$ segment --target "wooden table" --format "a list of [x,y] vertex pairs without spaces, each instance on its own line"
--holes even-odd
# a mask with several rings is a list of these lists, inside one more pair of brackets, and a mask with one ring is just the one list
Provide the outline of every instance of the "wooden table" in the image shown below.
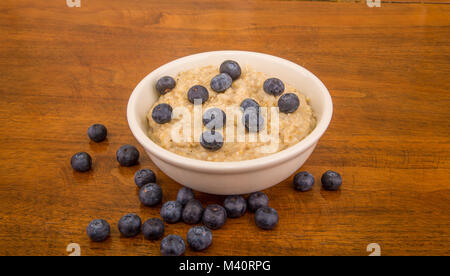
[[[188,54],[221,49],[251,50],[280,56],[306,67],[319,77],[329,89],[334,101],[334,115],[330,126],[312,156],[301,169],[311,172],[318,182],[312,192],[302,193],[293,190],[291,177],[267,191],[271,206],[279,211],[280,223],[274,231],[261,231],[255,226],[252,213],[240,219],[230,219],[222,229],[214,231],[214,244],[205,252],[197,253],[187,250],[185,255],[368,255],[367,244],[380,244],[382,255],[450,255],[450,6],[443,2],[419,3],[381,3],[381,7],[370,8],[364,3],[277,1],[217,1],[81,0],[81,8],[68,8],[64,0],[41,1],[9,0],[0,2],[0,142],[0,255],[68,255],[66,248],[69,243],[79,243],[82,255],[159,255],[159,242],[146,242],[142,236],[129,239],[120,237],[116,224],[122,215],[133,211],[145,219],[159,216],[159,209],[140,206],[133,177],[138,168],[150,168],[156,172],[164,193],[164,201],[175,199],[179,185],[166,176],[142,153],[140,165],[130,168],[119,167],[115,158],[116,148],[125,143],[138,144],[129,130],[126,119],[126,104],[131,91],[146,74],[163,64]],[[112,224],[112,237],[104,243],[90,243],[84,231],[92,218],[104,218]],[[320,175],[330,168],[343,174],[344,183],[340,192],[325,192],[320,189]],[[77,151],[88,151],[93,157],[93,170],[88,173],[75,173],[70,166],[70,157]],[[109,129],[108,141],[98,144],[90,142],[85,132],[90,124],[103,122]],[[166,226],[167,232],[185,236],[189,226],[180,223]],[[223,197],[196,193],[203,204],[222,203]]]

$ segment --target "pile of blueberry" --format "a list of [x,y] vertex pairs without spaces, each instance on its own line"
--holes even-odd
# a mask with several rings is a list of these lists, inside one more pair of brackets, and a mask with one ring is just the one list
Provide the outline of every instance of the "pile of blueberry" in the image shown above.
[[[178,192],[176,200],[165,202],[160,209],[160,215],[162,219],[156,218],[149,219],[143,223],[140,217],[136,214],[126,214],[118,221],[118,230],[125,237],[135,237],[141,232],[147,240],[160,240],[164,235],[165,229],[164,222],[172,224],[182,221],[192,225],[201,223],[204,225],[191,227],[187,233],[186,240],[189,246],[195,251],[201,251],[207,249],[212,243],[212,231],[221,228],[226,222],[228,218],[238,218],[242,216],[249,210],[255,213],[254,217],[256,225],[262,229],[269,230],[274,228],[278,223],[279,217],[277,211],[269,206],[269,198],[264,192],[257,192],[250,194],[247,199],[239,195],[232,195],[225,198],[223,205],[212,204],[203,209],[202,203],[195,198],[193,190],[183,186]],[[139,189],[139,201],[146,206],[154,206],[160,204],[164,195],[161,188],[156,182],[156,175],[151,169],[141,169],[135,173],[134,181]],[[177,235],[167,235],[160,243],[161,254],[167,256],[178,256],[184,254],[186,247],[183,238]],[[93,242],[103,242],[110,236],[110,226],[108,222],[102,219],[95,219],[90,222],[87,228],[87,235]],[[139,152],[133,145],[124,145],[117,150],[116,157],[121,166],[132,166],[138,163]],[[301,172],[296,174],[293,180],[295,189],[304,192],[311,190],[315,181],[313,176],[307,172]],[[74,154],[71,160],[71,164],[74,170],[82,172],[90,170],[92,163],[91,157],[85,152]],[[321,178],[322,185],[325,190],[338,190],[342,183],[342,178],[337,172],[327,171]],[[95,124],[88,129],[88,136],[97,143],[106,139],[107,131],[103,125]]]
[[[119,232],[125,237],[133,237],[142,232],[145,238],[149,240],[158,240],[164,236],[164,222],[173,224],[182,221],[188,224],[194,224],[203,223],[204,226],[193,226],[187,233],[187,243],[193,250],[198,251],[204,250],[212,244],[212,231],[221,228],[228,218],[238,218],[245,214],[247,207],[255,213],[255,222],[261,229],[273,229],[278,222],[278,213],[272,208],[268,207],[268,196],[260,192],[251,194],[246,201],[242,196],[228,196],[225,200],[223,205],[213,204],[203,208],[202,203],[195,199],[193,190],[185,187],[179,190],[176,200],[165,202],[162,206],[160,212],[161,219],[157,218],[151,218],[143,223],[140,217],[136,214],[126,214],[119,220],[118,225]],[[135,173],[134,180],[139,189],[139,201],[146,206],[154,206],[162,202],[163,195],[161,187],[156,182],[156,175],[151,169],[141,169]],[[110,226],[108,222],[102,219],[96,219],[91,221],[87,228],[87,234],[92,241],[99,242],[106,240],[110,235]],[[178,235],[168,235],[161,242],[160,248],[162,255],[182,255],[185,250],[184,240]],[[121,166],[132,166],[137,164],[139,159],[139,151],[133,145],[124,145],[119,148],[116,153],[117,160]],[[71,165],[74,170],[81,172],[90,171],[92,164],[92,159],[88,153],[80,152],[72,156]],[[107,135],[107,130],[105,126],[96,123],[88,129],[88,137],[95,142],[101,142],[105,140]]]
[[[206,110],[203,116],[203,123],[208,130],[203,133],[199,140],[200,144],[206,149],[212,151],[219,150],[223,145],[223,138],[221,133],[214,130],[224,127],[226,120],[226,115],[224,111],[218,108],[211,108]],[[220,65],[219,69],[220,73],[211,79],[210,84],[211,89],[218,93],[224,93],[227,89],[231,87],[233,81],[239,78],[241,74],[241,69],[237,61],[227,60]],[[240,105],[243,112],[242,121],[248,132],[257,132],[263,129],[264,123],[264,119],[260,112],[260,105],[253,99],[247,97]],[[296,111],[300,104],[298,96],[293,93],[286,93],[279,98],[278,103],[279,110],[284,113],[291,113]],[[161,103],[152,109],[152,117],[155,122],[159,124],[164,124],[170,122],[172,118],[172,107],[166,103]],[[192,103],[205,103],[209,98],[209,93],[207,88],[201,85],[196,85],[187,90],[187,98]],[[281,95],[285,89],[284,83],[277,78],[268,78],[262,85],[263,89],[266,93],[276,97]],[[171,91],[176,86],[176,82],[171,76],[165,76],[157,81],[156,86],[157,91],[162,95]]]

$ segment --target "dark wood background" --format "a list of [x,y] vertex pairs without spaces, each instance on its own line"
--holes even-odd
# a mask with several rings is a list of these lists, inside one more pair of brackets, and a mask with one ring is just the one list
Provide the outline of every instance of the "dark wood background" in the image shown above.
[[[214,244],[205,252],[197,253],[187,250],[186,255],[367,255],[366,247],[370,243],[380,243],[382,255],[415,255],[450,254],[450,80],[450,4],[437,1],[425,3],[382,3],[381,8],[369,8],[364,1],[348,3],[296,1],[218,1],[82,0],[82,8],[68,8],[64,0],[39,1],[7,0],[0,3],[0,255],[67,255],[66,246],[70,243],[80,243],[82,255],[159,255],[159,242],[148,242],[141,236],[129,239],[120,237],[116,224],[122,215],[134,211],[144,219],[159,216],[159,208],[146,208],[140,205],[132,175],[139,168],[155,169],[164,192],[164,201],[175,199],[179,185],[166,176],[142,153],[140,165],[130,168],[120,168],[115,159],[115,150],[124,143],[137,144],[126,123],[126,106],[129,95],[140,80],[157,67],[182,56],[205,51],[231,49],[258,51],[286,58],[307,68],[319,77],[329,89],[334,101],[334,115],[330,126],[313,154],[301,169],[309,171],[318,179],[328,168],[341,172],[345,181],[340,192],[324,192],[317,184],[311,192],[301,193],[294,191],[291,185],[292,177],[266,191],[270,198],[270,205],[279,211],[280,223],[274,231],[261,231],[254,225],[252,213],[240,219],[230,219],[222,229],[214,231]],[[112,224],[112,237],[104,243],[90,243],[84,231],[92,218],[104,218]],[[69,165],[70,157],[77,151],[88,151],[93,157],[93,170],[88,173],[75,173]],[[105,124],[109,131],[108,141],[99,144],[91,143],[86,134],[88,126],[98,122]],[[180,223],[166,226],[167,232],[185,236],[189,226]],[[203,204],[222,203],[223,197],[196,193]]]

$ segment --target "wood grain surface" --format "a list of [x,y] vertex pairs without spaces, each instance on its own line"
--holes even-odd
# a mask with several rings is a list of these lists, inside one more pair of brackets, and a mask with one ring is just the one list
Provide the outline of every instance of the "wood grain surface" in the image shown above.
[[[282,57],[302,65],[318,76],[329,89],[334,101],[334,115],[330,126],[310,158],[300,170],[307,170],[317,178],[313,191],[302,193],[292,190],[292,177],[265,191],[270,196],[270,205],[279,211],[280,223],[274,231],[262,231],[257,228],[250,213],[239,219],[230,219],[222,229],[213,232],[214,243],[206,252],[196,253],[188,249],[185,255],[368,255],[366,248],[369,243],[379,243],[382,255],[450,255],[450,4],[440,1],[417,1],[426,3],[382,3],[380,8],[370,8],[364,3],[349,3],[294,1],[227,1],[81,0],[81,8],[68,8],[64,0],[39,1],[25,0],[0,0],[0,255],[68,255],[66,248],[69,243],[79,243],[82,255],[159,255],[159,242],[148,242],[141,236],[129,239],[120,237],[116,222],[126,213],[135,212],[145,219],[159,216],[159,209],[140,206],[132,176],[139,168],[150,168],[156,172],[164,193],[164,201],[174,200],[180,186],[161,172],[143,152],[138,166],[129,168],[119,167],[114,155],[120,145],[130,143],[138,146],[127,125],[126,106],[129,95],[139,81],[152,70],[174,59],[198,52],[228,49],[258,51]],[[103,243],[90,243],[85,233],[86,226],[94,218],[105,218],[112,226],[111,238]],[[343,174],[344,184],[339,192],[327,192],[320,189],[320,175],[330,168]],[[70,166],[70,157],[78,151],[87,151],[93,156],[93,170],[87,173],[75,173]],[[97,144],[90,142],[86,133],[90,125],[97,122],[105,124],[110,132],[107,141]],[[166,234],[186,235],[189,225],[166,225]],[[223,202],[223,197],[196,193],[204,205]]]

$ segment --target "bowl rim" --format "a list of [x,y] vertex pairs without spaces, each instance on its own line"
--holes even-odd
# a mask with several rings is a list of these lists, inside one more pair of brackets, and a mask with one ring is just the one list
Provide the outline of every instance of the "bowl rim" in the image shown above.
[[[161,66],[151,72],[140,81],[131,94],[127,106],[127,120],[131,131],[139,143],[148,151],[159,159],[167,163],[190,170],[213,173],[237,173],[247,171],[258,170],[273,166],[282,163],[291,159],[305,151],[316,143],[321,137],[327,129],[332,117],[333,107],[332,100],[328,90],[321,80],[308,70],[298,64],[282,58],[267,54],[247,51],[227,50],[221,51],[212,51],[199,53],[186,56],[176,59]],[[207,55],[216,54],[232,54],[237,53],[258,56],[271,59],[279,63],[283,63],[290,66],[294,69],[301,71],[317,82],[324,99],[324,110],[321,119],[311,133],[299,142],[283,150],[276,153],[254,159],[238,161],[232,161],[220,162],[195,159],[179,155],[163,148],[152,141],[144,131],[142,131],[137,122],[136,114],[133,109],[138,101],[137,95],[146,80],[154,75],[158,75],[168,64],[182,63],[186,59],[194,58]]]

